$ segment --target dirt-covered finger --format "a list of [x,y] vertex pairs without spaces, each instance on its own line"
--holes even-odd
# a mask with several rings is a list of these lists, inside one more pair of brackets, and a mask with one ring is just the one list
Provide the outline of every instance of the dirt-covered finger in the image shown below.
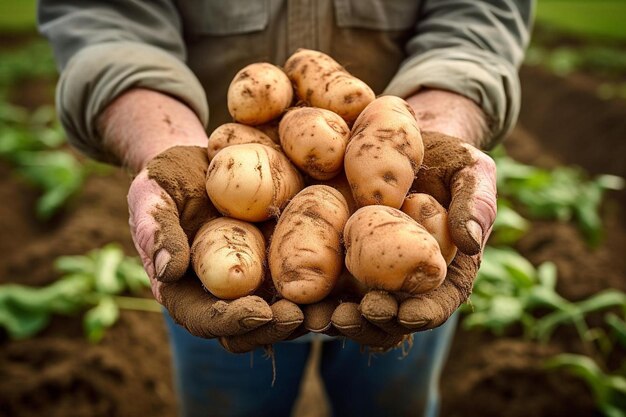
[[209,162],[206,148],[191,146],[177,146],[164,151],[152,160],[147,166],[148,177],[153,180],[170,196],[178,211],[177,223],[181,225],[189,241],[192,241],[199,227],[219,214],[212,204],[206,192],[206,174]]
[[225,349],[233,353],[241,353],[248,352],[260,346],[270,345],[277,342],[285,340],[304,320],[304,316],[300,308],[296,304],[284,299],[278,301],[271,306],[273,317],[271,321],[256,329],[242,335],[220,338],[220,342]]
[[255,329],[271,321],[273,317],[272,309],[264,300],[256,296],[247,296],[231,301],[220,300],[204,290],[198,278],[188,275],[179,281],[162,284],[160,291],[164,307],[168,310],[174,321],[187,329],[193,335],[206,338],[240,335]]
[[403,336],[389,334],[378,327],[372,324],[362,316],[359,310],[359,305],[355,303],[347,302],[339,305],[335,310],[332,317],[333,326],[343,335],[362,345],[381,350],[388,350],[397,346],[402,342]]
[[448,274],[443,284],[436,289],[428,293],[408,298],[400,304],[398,315],[398,322],[406,328],[416,331],[431,329],[442,325],[469,297],[480,263],[479,256],[468,256],[459,252],[448,268]]
[[339,303],[336,299],[326,299],[316,303],[303,306],[304,320],[304,326],[309,331],[317,333],[324,333],[330,330],[332,326],[332,315]]
[[359,308],[361,313],[368,321],[389,334],[399,336],[411,333],[411,330],[398,323],[397,318],[398,310],[399,306],[398,301],[395,296],[385,291],[377,290],[372,290],[365,295],[361,301]]
[[164,282],[170,282],[181,278],[184,274],[188,267],[190,258],[190,249],[187,237],[179,222],[178,210],[172,200],[156,182],[148,178],[146,171],[142,171],[131,184],[128,195],[129,217],[132,238],[144,264],[144,268],[151,277]]
[[467,255],[476,255],[481,251],[495,220],[497,208],[496,171],[495,163],[490,157],[467,144],[476,162],[471,165],[460,170],[453,178],[451,185],[452,198],[449,209],[449,225],[451,237],[460,250]]

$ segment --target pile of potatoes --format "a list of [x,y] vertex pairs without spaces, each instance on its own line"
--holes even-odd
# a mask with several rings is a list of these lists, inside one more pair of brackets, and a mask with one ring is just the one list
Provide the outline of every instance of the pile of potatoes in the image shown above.
[[373,288],[408,294],[426,293],[439,286],[445,278],[447,267],[457,252],[448,233],[446,210],[430,195],[409,193],[423,159],[424,147],[414,112],[403,99],[392,96],[376,97],[366,84],[350,74],[334,60],[321,52],[301,49],[287,60],[283,69],[267,63],[251,64],[237,73],[228,90],[228,109],[234,120],[217,128],[209,137],[208,150],[210,163],[207,171],[206,188],[211,201],[223,216],[209,221],[198,231],[192,246],[192,266],[206,289],[219,298],[234,299],[251,294],[266,280],[271,280],[280,296],[299,304],[311,304],[322,300],[330,294],[341,279],[357,281],[356,286],[362,291]]

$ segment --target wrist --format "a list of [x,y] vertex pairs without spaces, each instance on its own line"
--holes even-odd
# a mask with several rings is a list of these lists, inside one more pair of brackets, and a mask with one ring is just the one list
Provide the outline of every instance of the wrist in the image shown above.
[[136,173],[143,169],[150,160],[160,153],[174,146],[182,145],[193,146],[206,146],[208,139],[204,127],[194,112],[183,103],[170,96],[151,90],[137,88],[127,91],[112,101],[98,119],[98,130],[103,142],[103,146],[124,166]]
[[416,113],[418,125],[422,131],[435,131],[456,137],[480,149],[487,147],[490,141],[487,117],[480,107],[470,99],[450,91],[429,89],[424,89],[406,99]]

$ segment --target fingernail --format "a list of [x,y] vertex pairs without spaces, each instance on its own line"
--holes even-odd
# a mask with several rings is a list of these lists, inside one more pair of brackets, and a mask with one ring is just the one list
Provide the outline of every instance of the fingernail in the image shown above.
[[156,275],[158,279],[162,278],[163,274],[164,274],[169,262],[171,259],[171,255],[166,249],[162,248],[163,249],[159,249],[154,258],[154,262]]
[[253,329],[272,320],[272,318],[268,317],[246,317],[248,318],[243,318],[241,321],[242,326],[246,328]]
[[482,233],[483,235],[482,229],[478,222],[474,220],[470,220],[466,222],[466,229],[471,238],[472,238],[478,247],[482,247]]
[[399,320],[400,324],[401,324],[411,329],[418,329],[423,327],[430,323],[430,320],[423,320],[418,319],[414,320]]

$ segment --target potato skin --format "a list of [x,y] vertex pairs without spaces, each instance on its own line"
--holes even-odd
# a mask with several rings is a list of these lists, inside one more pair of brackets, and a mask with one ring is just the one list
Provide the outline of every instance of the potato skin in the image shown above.
[[193,268],[207,290],[217,297],[224,299],[236,299],[253,293],[261,284],[265,274],[264,266],[265,262],[265,241],[260,231],[249,223],[226,217],[221,217],[212,220],[203,225],[197,234],[191,248],[191,255]]
[[437,241],[439,245],[441,253],[445,260],[448,266],[457,254],[457,248],[453,241],[449,231],[448,218],[448,214],[445,208],[439,204],[435,198],[425,193],[412,193],[407,196],[401,208],[401,210],[423,226]]
[[210,163],[207,172],[206,187],[209,197],[214,205],[223,215],[252,222],[264,221],[273,216],[277,216],[282,208],[287,204],[288,200],[300,191],[304,186],[302,177],[289,161],[285,155],[266,145],[251,143],[230,146],[219,151]]
[[342,117],[346,122],[351,123],[356,119],[361,112],[376,96],[368,85],[348,72],[331,57],[321,52],[305,49],[299,49],[285,62],[285,71],[293,83],[298,97],[303,101],[314,107],[322,108],[332,111]]
[[359,207],[378,204],[400,209],[424,157],[424,147],[420,131],[413,111],[406,101],[398,97],[390,96],[383,96],[376,99],[365,108],[353,126],[344,161],[344,168],[356,202]]
[[281,69],[269,63],[262,62],[248,65],[237,73],[228,88],[227,99],[228,110],[235,121],[249,125],[257,125],[265,123],[279,116],[290,106],[293,99],[293,92],[291,81]]
[[343,168],[343,160],[350,130],[344,120],[336,114],[328,110],[308,107],[300,107],[288,111],[283,117],[279,126],[279,134],[281,146],[284,152],[295,165],[313,178],[321,180],[329,179],[337,175]]
[[207,147],[209,160],[212,160],[216,153],[225,147],[237,144],[254,143],[258,143],[269,146],[278,150],[281,149],[274,141],[261,131],[253,127],[237,123],[226,123],[216,128],[209,137]]
[[272,278],[276,288],[283,297],[299,304],[310,304],[322,300],[331,292],[341,273],[343,262],[343,253],[341,244],[343,228],[349,216],[347,204],[341,193],[330,187],[322,185],[314,185],[306,188],[296,195],[287,206],[283,212],[274,231],[269,250],[269,265]]
[[383,289],[388,291],[408,293],[413,295],[428,292],[442,284],[447,272],[447,268],[436,241],[426,229],[400,210],[380,205],[362,207],[350,217],[344,228],[344,242],[346,250],[345,264],[347,268],[354,277],[370,288]]
[[350,214],[353,214],[358,208],[352,194],[351,188],[344,171],[342,170],[339,174],[332,178],[328,180],[318,181],[312,181],[310,185],[318,184],[325,185],[329,186],[337,190],[342,194],[348,205]]

